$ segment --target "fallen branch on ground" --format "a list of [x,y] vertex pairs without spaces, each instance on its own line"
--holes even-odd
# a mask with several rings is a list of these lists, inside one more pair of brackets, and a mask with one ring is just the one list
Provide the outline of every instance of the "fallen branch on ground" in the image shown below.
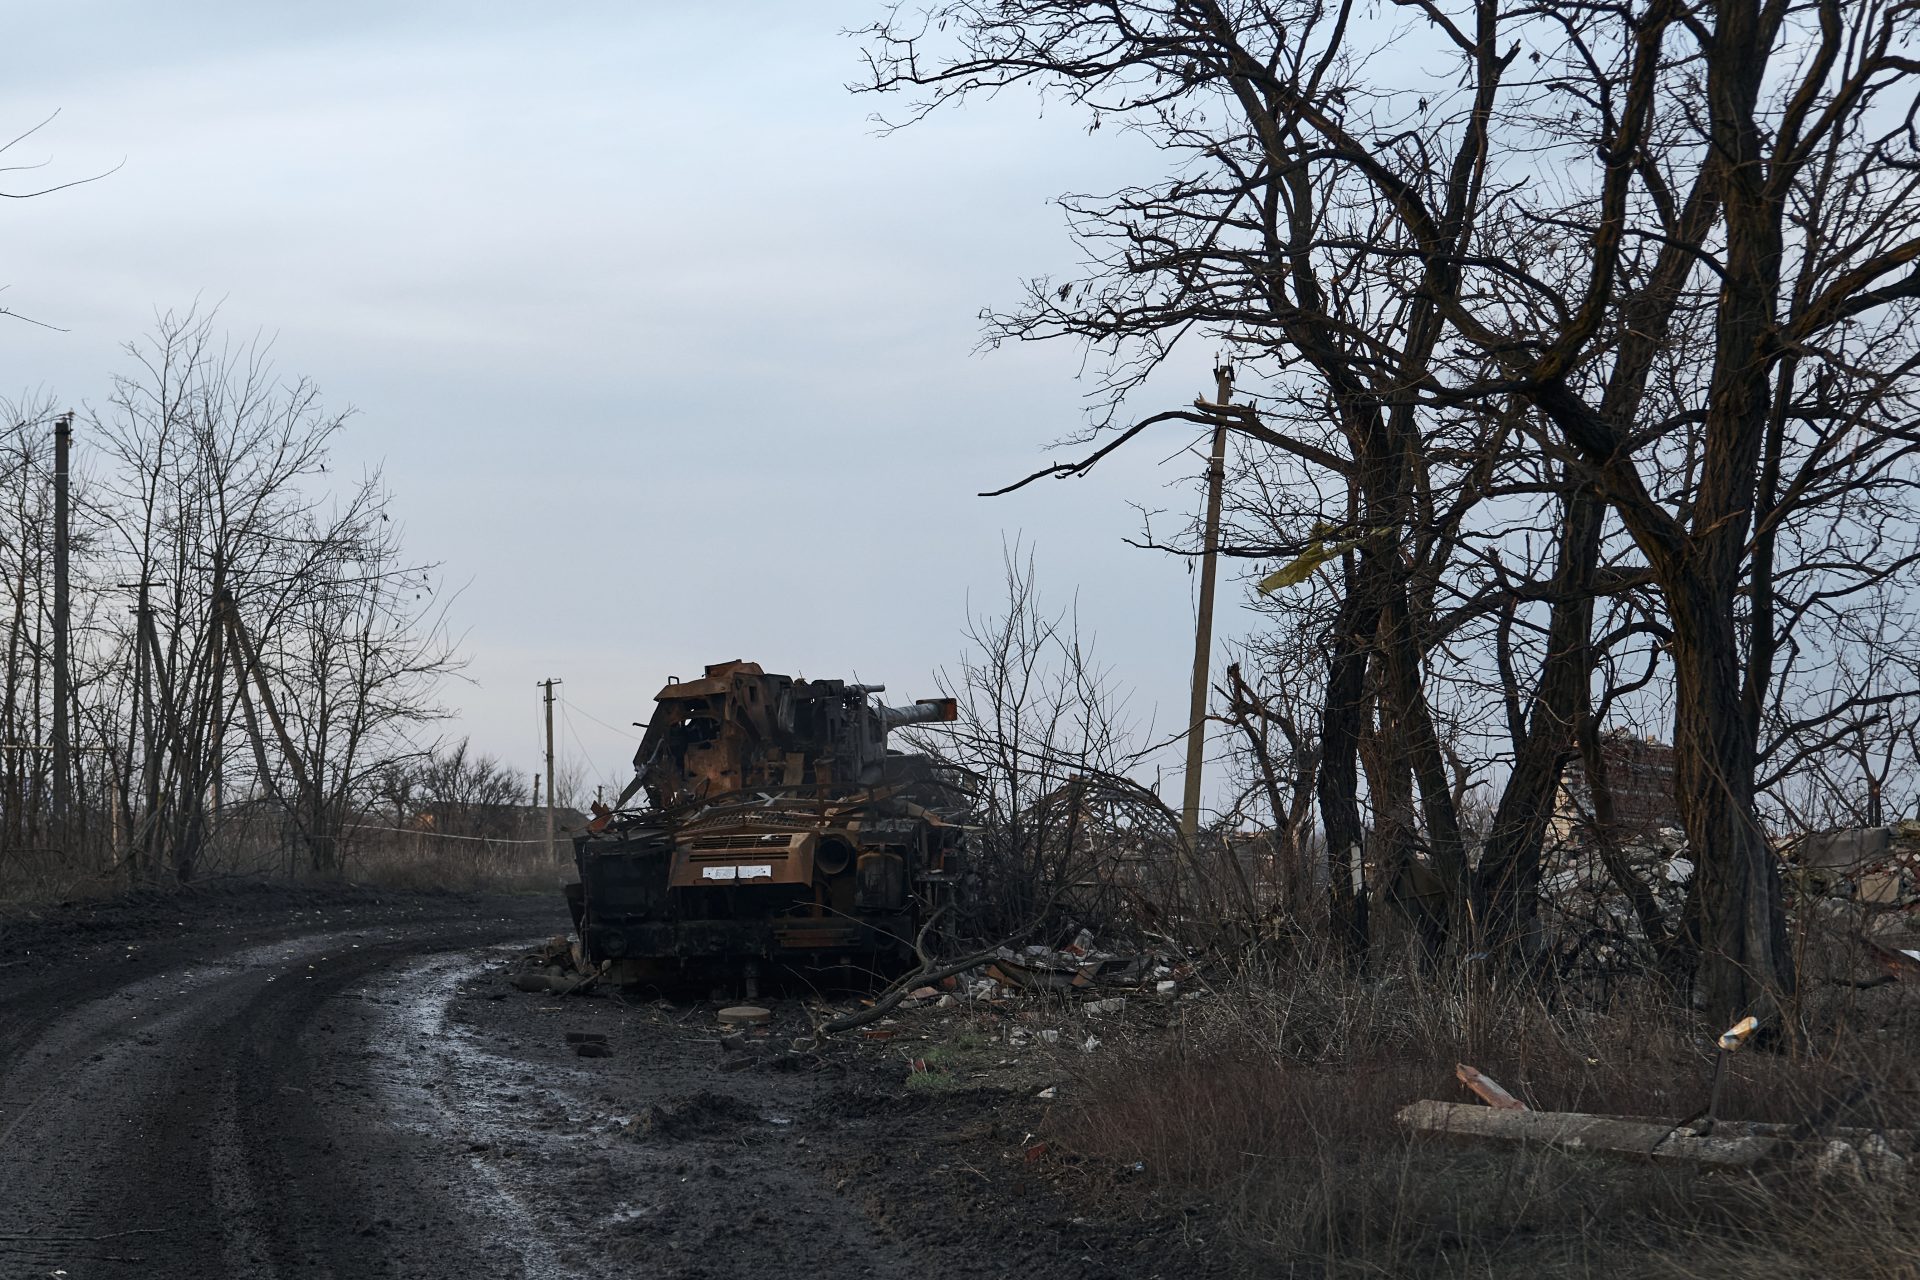
[[935,967],[922,966],[897,981],[869,1008],[820,1025],[816,1030],[816,1041],[821,1037],[854,1029],[877,1020],[895,1008],[907,994],[921,986],[950,977],[997,958],[1000,948],[996,947]]

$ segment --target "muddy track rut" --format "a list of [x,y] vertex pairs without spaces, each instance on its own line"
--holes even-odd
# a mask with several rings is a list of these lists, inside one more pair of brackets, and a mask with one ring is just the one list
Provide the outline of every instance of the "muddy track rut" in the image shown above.
[[[508,990],[500,970],[519,947],[566,927],[563,907],[536,899],[359,902],[290,921],[269,911],[219,928],[137,921],[64,940],[56,928],[0,940],[0,1270],[0,1276],[135,1277],[741,1277],[788,1273],[827,1277],[1207,1275],[1205,1253],[1146,1223],[1095,1225],[1049,1181],[1028,1176],[1017,1156],[1041,1109],[1025,1092],[916,1093],[868,1054],[815,1071],[730,1070],[705,1007],[526,995]],[[776,1038],[805,1028],[799,1003],[774,1000]],[[567,1034],[602,1038],[609,1057],[576,1056]]]

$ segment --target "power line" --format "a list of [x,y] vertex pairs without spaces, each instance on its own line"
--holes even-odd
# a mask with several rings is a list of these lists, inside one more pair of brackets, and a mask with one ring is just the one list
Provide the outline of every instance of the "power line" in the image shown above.
[[474,841],[489,844],[543,845],[547,842],[543,839],[515,839],[465,835],[408,828],[362,824],[344,824],[341,830],[389,832],[415,837],[446,840]]
[[592,754],[586,747],[577,730],[572,724],[568,705],[562,698],[561,703],[561,720],[563,728],[566,734],[571,737],[580,753],[582,765],[592,768]]
[[578,713],[593,723],[612,732],[625,736],[632,740],[637,742],[642,740],[641,735],[633,733],[631,729],[614,726],[607,722],[601,720],[562,697],[560,700],[563,706]]

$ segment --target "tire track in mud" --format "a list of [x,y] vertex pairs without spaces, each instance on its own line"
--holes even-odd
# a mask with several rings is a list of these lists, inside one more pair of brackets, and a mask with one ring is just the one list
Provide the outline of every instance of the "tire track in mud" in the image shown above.
[[13,1223],[9,1265],[63,1267],[72,1275],[112,1275],[125,1266],[135,1274],[166,1274],[167,1257],[183,1250],[199,1267],[218,1255],[222,1271],[267,1266],[263,1255],[246,1256],[249,1190],[239,1172],[232,1067],[223,1047],[234,1001],[277,980],[286,971],[359,946],[357,932],[315,935],[241,950],[214,962],[155,973],[89,999],[50,1021],[36,1043],[12,1055],[0,1086],[0,1197]]
[[[354,1163],[354,1152],[329,1136],[316,1147],[295,1141],[317,1121],[308,1084],[316,1064],[302,1056],[335,1004],[352,1002],[358,983],[417,954],[532,934],[538,924],[495,917],[363,925],[245,945],[213,958],[148,972],[56,971],[40,988],[10,991],[6,1041],[0,1041],[0,1209],[0,1275],[99,1277],[374,1275],[387,1271],[362,1237],[355,1257],[344,1257],[334,1234],[341,1214],[364,1219],[336,1166]],[[454,1237],[437,1242],[434,1253],[446,1263],[469,1262]]]
[[479,1152],[495,1150],[522,1136],[513,1116],[505,1082],[520,1075],[523,1065],[484,1051],[463,1028],[451,1024],[448,1013],[461,985],[506,961],[516,948],[504,947],[489,953],[439,956],[413,962],[403,974],[378,985],[396,988],[393,1003],[387,1007],[382,1042],[411,1041],[420,1051],[398,1054],[381,1082],[384,1099],[397,1124],[428,1142],[454,1142],[466,1146],[465,1169],[471,1177],[454,1191],[461,1207],[515,1252],[526,1280],[567,1280],[591,1274],[563,1261],[561,1244],[551,1233],[552,1218],[539,1210],[525,1189]]
[[[1057,1280],[1168,1273],[1153,1252],[1096,1247],[1068,1208],[1021,1170],[1021,1135],[1037,1121],[1032,1101],[1003,1093],[915,1094],[902,1088],[903,1063],[846,1047],[821,1071],[737,1071],[704,1007],[531,995],[510,990],[500,969],[519,944],[565,927],[562,905],[540,901],[412,914],[297,931],[282,918],[207,939],[207,955],[185,960],[189,945],[156,931],[144,953],[171,964],[40,964],[39,985],[0,993],[0,1275],[112,1280],[222,1277],[450,1280],[621,1276],[701,1280],[773,1274],[958,1280],[1042,1273]],[[776,1043],[808,1029],[800,1001],[774,1000]],[[604,1035],[610,1057],[577,1057],[567,1032]]]

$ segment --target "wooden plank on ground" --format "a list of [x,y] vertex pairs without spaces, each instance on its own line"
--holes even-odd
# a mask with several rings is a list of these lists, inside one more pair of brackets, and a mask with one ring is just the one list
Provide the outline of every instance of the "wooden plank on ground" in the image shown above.
[[1460,1082],[1490,1107],[1502,1110],[1528,1111],[1525,1104],[1498,1083],[1474,1067],[1466,1064],[1456,1064],[1456,1075]]

